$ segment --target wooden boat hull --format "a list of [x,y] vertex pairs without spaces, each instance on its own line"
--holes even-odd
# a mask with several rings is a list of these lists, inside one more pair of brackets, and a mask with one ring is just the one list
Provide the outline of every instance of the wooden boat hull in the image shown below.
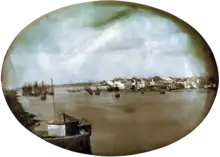
[[42,140],[46,145],[50,151],[57,152],[85,152],[89,154],[91,154],[90,137],[87,133],[86,135],[82,135],[68,136],[56,138],[42,138]]

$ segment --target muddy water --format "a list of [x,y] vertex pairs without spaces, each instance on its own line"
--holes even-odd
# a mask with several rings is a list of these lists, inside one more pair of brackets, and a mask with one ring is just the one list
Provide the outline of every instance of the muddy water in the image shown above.
[[[65,89],[56,89],[55,100],[57,114],[65,112],[80,119],[82,117],[89,119],[92,123],[93,132],[91,139],[91,143],[93,154],[100,155],[126,155],[135,153],[139,153],[162,147],[176,141],[184,136],[194,129],[204,118],[204,108],[207,103],[212,103],[214,97],[214,93],[199,93],[195,91],[187,92],[171,92],[164,95],[157,93],[150,92],[143,95],[139,93],[134,93],[130,92],[122,93],[122,97],[118,99],[113,98],[112,93],[103,93],[99,96],[84,95],[83,93],[68,93],[63,90]],[[39,98],[26,98],[20,97],[25,109],[28,111],[38,115],[40,119],[51,120],[53,116],[53,112],[52,97],[50,97],[44,102],[39,100]],[[43,124],[40,129],[45,129]]]

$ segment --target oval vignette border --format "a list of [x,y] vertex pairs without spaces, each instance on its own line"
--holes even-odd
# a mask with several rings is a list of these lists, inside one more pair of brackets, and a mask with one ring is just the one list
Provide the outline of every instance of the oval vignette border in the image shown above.
[[[204,41],[204,40],[208,40],[208,37],[204,37],[199,31],[199,30],[194,29],[192,24],[188,23],[186,24],[184,20],[185,19],[180,19],[179,17],[175,17],[175,16],[164,9],[158,8],[152,5],[141,2],[137,2],[128,0],[111,0],[110,2],[107,0],[95,0],[91,1],[87,1],[75,2],[71,2],[71,6],[70,4],[66,4],[51,11],[45,12],[40,16],[38,17],[33,17],[30,21],[23,25],[19,32],[25,31],[26,28],[30,27],[35,24],[36,24],[44,17],[45,17],[51,13],[60,9],[65,9],[78,4],[87,3],[91,2],[95,4],[110,5],[124,5],[136,8],[147,10],[151,10],[157,14],[158,15],[166,18],[174,22],[183,32],[187,33],[190,37],[194,39],[195,44],[199,45],[204,46],[204,51],[207,51],[207,56],[208,54],[211,59],[211,54],[210,50],[213,48]],[[215,98],[214,96],[211,104],[207,103],[208,100],[206,98],[205,112],[206,112],[198,125],[191,129],[182,136],[176,143],[172,144],[171,143],[164,145],[160,145],[157,147],[151,150],[144,152],[133,153],[134,155],[149,152],[156,151],[156,152],[161,150],[159,149],[165,149],[171,147],[175,144],[188,139],[194,133],[200,128],[206,119],[210,114],[212,110],[212,107],[216,104],[214,104],[217,99],[216,98],[218,91],[217,89],[215,92]],[[19,37],[19,33],[15,33],[14,37],[12,38],[10,43],[8,47],[5,51],[5,53],[2,58],[1,75],[0,75],[2,83],[3,84],[4,84],[3,75],[3,71],[4,61],[7,57],[7,55],[11,52],[10,50],[13,46],[14,41]],[[216,66],[213,62],[213,61],[210,60],[205,63],[207,69],[212,68],[211,73],[214,76],[216,76]],[[216,78],[216,81],[218,81],[218,78]],[[219,88],[218,85],[217,88]]]

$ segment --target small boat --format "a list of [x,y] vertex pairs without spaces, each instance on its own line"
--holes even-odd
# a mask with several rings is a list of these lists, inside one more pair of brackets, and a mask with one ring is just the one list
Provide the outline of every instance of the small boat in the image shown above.
[[141,94],[145,94],[144,89],[141,88],[140,90]]
[[165,91],[161,91],[160,94],[165,94],[166,92]]
[[46,99],[46,96],[44,94],[43,97],[42,95],[40,99],[43,101],[47,100]]
[[45,92],[41,97],[40,99],[43,101],[45,101],[47,98],[47,92]]
[[120,93],[115,93],[115,98],[120,98]]
[[67,90],[68,93],[72,93],[76,92],[76,90]]
[[86,93],[90,93],[88,94],[93,95],[93,89],[92,91],[91,87],[85,87],[84,90],[85,91],[84,96]]
[[91,90],[92,91],[88,91],[90,95],[93,95],[93,91]]
[[73,93],[82,92],[84,90],[78,89],[74,89],[76,90],[73,89],[71,90],[65,90],[69,93]]
[[115,91],[115,87],[109,86],[107,89],[108,92],[114,92]]
[[100,95],[100,89],[97,87],[95,91],[95,95]]
[[96,91],[95,94],[96,95],[100,95],[100,91]]

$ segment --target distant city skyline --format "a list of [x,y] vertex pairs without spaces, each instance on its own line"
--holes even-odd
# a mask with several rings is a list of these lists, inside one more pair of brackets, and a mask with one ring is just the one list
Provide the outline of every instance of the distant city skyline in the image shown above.
[[128,6],[118,5],[119,6],[96,5],[92,3],[85,3],[60,9],[42,17],[25,28],[14,41],[5,62],[5,71],[10,71],[13,63],[14,70],[13,77],[9,79],[9,74],[6,74],[7,86],[19,86],[24,83],[43,80],[47,82],[52,78],[56,84],[81,81],[83,82],[109,80],[116,77],[148,77],[152,76],[173,77],[186,77],[197,76],[206,71],[204,58],[199,60],[195,55],[198,51],[202,54],[205,53],[201,45],[196,47],[195,41],[190,33],[183,30],[171,19],[160,16],[160,14],[151,10],[135,9]]

